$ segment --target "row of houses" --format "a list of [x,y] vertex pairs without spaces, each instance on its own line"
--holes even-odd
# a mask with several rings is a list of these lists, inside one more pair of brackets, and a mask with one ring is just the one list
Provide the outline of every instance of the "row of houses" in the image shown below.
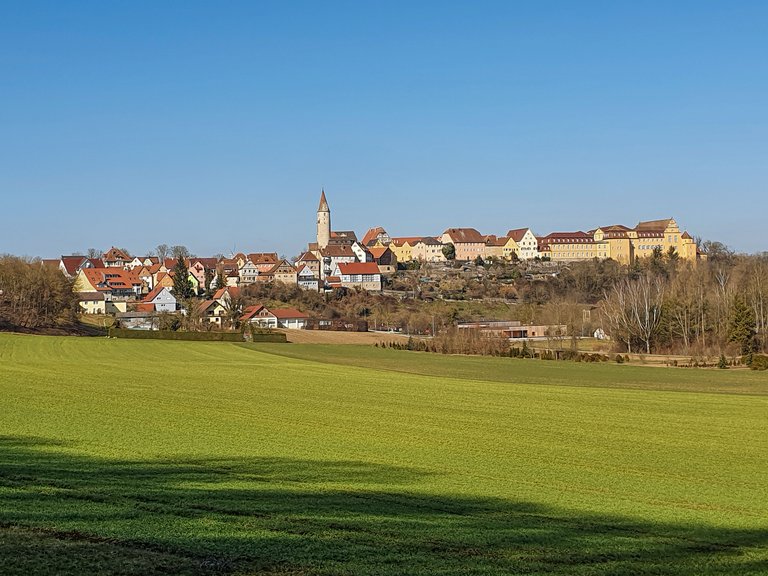
[[446,245],[452,245],[455,260],[464,261],[493,258],[507,260],[527,260],[539,258],[562,262],[568,262],[592,259],[613,259],[623,264],[632,264],[636,259],[650,257],[656,249],[666,253],[674,252],[681,259],[695,261],[703,257],[690,233],[681,230],[673,218],[640,222],[634,228],[618,225],[605,226],[587,231],[553,232],[545,236],[536,236],[530,228],[510,229],[505,236],[484,235],[474,228],[450,228],[436,236],[390,237],[382,227],[370,228],[362,240],[363,247],[370,251],[381,251],[387,249],[392,253],[394,262],[444,262],[448,260]]

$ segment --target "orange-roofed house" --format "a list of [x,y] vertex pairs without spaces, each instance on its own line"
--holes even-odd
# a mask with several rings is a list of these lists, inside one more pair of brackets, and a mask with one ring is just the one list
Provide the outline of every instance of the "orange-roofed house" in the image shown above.
[[374,262],[378,265],[379,269],[382,274],[390,274],[395,272],[397,268],[397,258],[392,250],[387,246],[375,246],[368,248],[368,250],[372,257]]
[[351,288],[361,288],[364,290],[374,292],[380,292],[382,288],[381,275],[377,264],[373,262],[357,262],[353,263],[342,263],[338,264],[334,272],[334,276],[339,276],[342,287]]
[[118,248],[113,247],[103,255],[102,259],[104,263],[105,267],[117,267],[121,268],[127,266],[131,263],[132,259],[126,252]]
[[391,240],[390,237],[383,227],[375,227],[369,229],[363,237],[361,242],[364,246],[369,247],[376,245],[385,246],[389,244]]
[[449,228],[443,234],[440,239],[443,244],[453,244],[455,249],[455,260],[460,261],[469,261],[474,260],[479,256],[483,257],[485,253],[485,237],[473,228]]

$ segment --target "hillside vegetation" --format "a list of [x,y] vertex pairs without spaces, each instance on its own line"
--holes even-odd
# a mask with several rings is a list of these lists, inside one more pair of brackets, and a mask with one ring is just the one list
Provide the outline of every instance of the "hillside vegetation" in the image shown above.
[[[418,574],[764,574],[768,559],[768,464],[768,402],[761,388],[768,380],[756,373],[543,363],[523,360],[447,357],[352,346],[279,346],[0,335],[0,555],[4,574]],[[686,391],[652,389],[670,386]]]

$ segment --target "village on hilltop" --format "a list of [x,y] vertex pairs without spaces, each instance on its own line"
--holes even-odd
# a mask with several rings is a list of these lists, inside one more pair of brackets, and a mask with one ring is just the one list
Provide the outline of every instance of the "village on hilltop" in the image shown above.
[[[290,261],[273,252],[237,253],[227,257],[197,257],[133,256],[114,246],[99,258],[72,255],[43,261],[46,265],[58,267],[73,283],[82,314],[116,314],[125,328],[152,328],[148,320],[157,314],[179,311],[182,297],[174,293],[175,275],[186,272],[190,294],[201,299],[196,311],[205,322],[221,327],[233,297],[238,295],[240,289],[256,283],[281,283],[317,293],[342,288],[381,293],[386,277],[415,262],[428,263],[501,261],[545,261],[565,263],[593,259],[612,259],[625,266],[654,254],[673,255],[692,262],[705,257],[690,234],[681,230],[673,218],[642,222],[631,228],[621,225],[603,226],[590,231],[553,232],[545,236],[536,236],[530,228],[511,229],[504,236],[484,235],[473,228],[449,228],[439,235],[392,237],[381,227],[370,228],[360,240],[354,231],[332,230],[330,207],[323,189],[317,211],[316,238],[301,255]],[[310,316],[293,308],[269,309],[260,304],[243,308],[240,321],[265,327],[304,328]]]

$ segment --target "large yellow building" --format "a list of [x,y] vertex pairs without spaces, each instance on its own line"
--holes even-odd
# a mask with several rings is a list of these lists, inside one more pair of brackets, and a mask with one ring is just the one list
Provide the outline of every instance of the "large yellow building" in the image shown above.
[[634,230],[630,230],[628,234],[632,244],[634,258],[650,257],[656,247],[660,248],[665,255],[673,248],[681,259],[695,261],[698,256],[698,250],[694,240],[687,232],[681,232],[677,223],[673,218],[638,223]]
[[634,229],[621,225],[604,226],[588,232],[555,232],[539,239],[539,253],[558,261],[571,261],[595,258],[611,258],[622,264],[631,264],[638,258],[650,257],[658,247],[666,256],[672,249],[681,259],[695,261],[699,256],[695,241],[686,231],[681,232],[677,223],[673,218],[640,222]]

